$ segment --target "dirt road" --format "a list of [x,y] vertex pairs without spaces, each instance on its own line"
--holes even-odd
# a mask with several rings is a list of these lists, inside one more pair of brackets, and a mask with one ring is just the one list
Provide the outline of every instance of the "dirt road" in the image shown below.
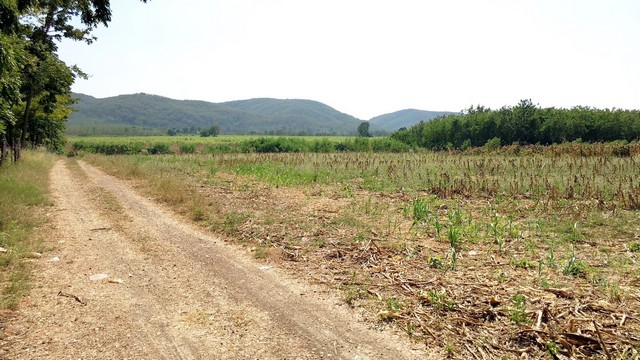
[[55,204],[51,211],[53,229],[47,231],[50,250],[38,261],[34,287],[15,318],[5,327],[5,338],[0,345],[0,358],[13,359],[324,359],[399,359],[426,358],[398,336],[360,321],[358,313],[344,305],[329,291],[296,281],[279,269],[258,264],[243,252],[188,224],[160,206],[134,192],[128,185],[82,162],[77,165],[61,160],[54,167],[51,176],[51,187]]

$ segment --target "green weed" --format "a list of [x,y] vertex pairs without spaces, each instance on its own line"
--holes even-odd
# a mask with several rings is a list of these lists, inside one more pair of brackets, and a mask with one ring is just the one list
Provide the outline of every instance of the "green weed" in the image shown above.
[[437,256],[433,256],[428,258],[428,261],[427,261],[430,267],[433,268],[439,269],[443,267],[443,264],[441,259]]
[[527,324],[531,322],[531,319],[527,316],[526,311],[526,297],[521,294],[517,294],[512,298],[513,306],[509,311],[509,320],[513,322],[518,325],[523,324]]
[[514,268],[530,269],[534,269],[539,266],[535,263],[529,260],[525,259],[517,259],[519,260],[514,260]]
[[434,308],[438,310],[448,309],[447,310],[453,309],[455,303],[447,297],[446,292],[443,288],[442,290],[438,291],[433,290],[429,290],[426,294],[421,292],[419,296],[422,300],[426,301],[429,304]]
[[575,276],[582,276],[586,275],[587,270],[587,266],[585,262],[576,258],[574,254],[572,254],[563,267],[563,271],[562,271],[564,275]]

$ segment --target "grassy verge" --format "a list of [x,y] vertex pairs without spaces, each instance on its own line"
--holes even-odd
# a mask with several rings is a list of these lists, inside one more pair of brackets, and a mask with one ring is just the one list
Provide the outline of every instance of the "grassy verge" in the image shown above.
[[42,175],[48,173],[53,163],[52,156],[43,152],[25,152],[19,164],[10,164],[0,169],[0,248],[0,310],[15,308],[21,298],[29,289],[29,276],[31,269],[27,260],[37,256],[43,249],[43,242],[34,236],[34,229],[43,223],[42,207],[50,204],[47,194],[47,187],[48,177]]

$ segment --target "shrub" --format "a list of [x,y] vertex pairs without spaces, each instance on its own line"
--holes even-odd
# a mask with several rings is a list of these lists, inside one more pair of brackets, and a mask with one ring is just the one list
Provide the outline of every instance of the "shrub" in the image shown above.
[[195,153],[196,149],[196,145],[194,144],[180,144],[179,149],[180,147],[180,152],[186,154],[191,154]]
[[284,153],[305,152],[309,150],[309,144],[303,139],[288,138],[284,137],[280,137],[278,138],[261,138],[243,141],[238,144],[238,145],[242,152],[249,153],[255,152],[258,153]]
[[147,148],[147,151],[151,154],[171,154],[174,152],[170,150],[168,145],[163,143],[157,143],[152,146],[153,147]]
[[493,150],[500,148],[501,144],[501,139],[498,137],[494,137],[486,142],[484,146],[486,149]]
[[336,152],[336,148],[333,143],[326,139],[326,138],[324,139],[318,140],[314,140],[313,144],[312,144],[310,149],[312,152],[319,153],[329,153]]

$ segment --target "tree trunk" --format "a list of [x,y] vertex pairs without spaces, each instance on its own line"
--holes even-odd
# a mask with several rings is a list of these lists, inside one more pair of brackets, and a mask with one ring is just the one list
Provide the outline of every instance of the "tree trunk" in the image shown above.
[[33,91],[30,89],[26,99],[25,110],[23,116],[22,129],[19,146],[22,148],[26,148],[27,146],[26,138],[28,131],[28,127],[30,111],[33,95]]
[[10,123],[7,127],[6,138],[8,142],[8,149],[11,154],[11,161],[15,162],[19,159],[20,155],[19,151],[16,137],[15,132],[15,125]]
[[8,153],[8,146],[5,135],[4,137],[3,135],[2,138],[0,141],[0,166],[1,168],[3,164],[7,157]]

